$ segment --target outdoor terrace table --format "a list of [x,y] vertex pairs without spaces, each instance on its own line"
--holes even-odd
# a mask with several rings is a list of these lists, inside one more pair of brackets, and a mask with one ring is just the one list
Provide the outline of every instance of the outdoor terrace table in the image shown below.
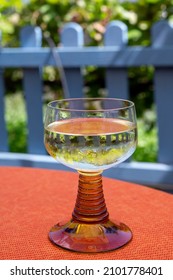
[[79,253],[66,250],[54,245],[49,241],[48,236],[49,229],[60,220],[69,220],[74,206],[77,192],[78,174],[73,172],[60,171],[43,169],[14,167],[0,167],[0,259],[23,260],[56,260],[60,259],[73,260],[79,259],[84,260],[102,260],[100,259],[112,260],[116,259],[127,260],[163,259],[166,260],[173,259],[173,195],[147,187],[135,184],[103,177],[104,192],[108,210],[110,214],[111,219],[120,220],[129,226],[133,232],[133,238],[131,242],[119,249],[104,253]]

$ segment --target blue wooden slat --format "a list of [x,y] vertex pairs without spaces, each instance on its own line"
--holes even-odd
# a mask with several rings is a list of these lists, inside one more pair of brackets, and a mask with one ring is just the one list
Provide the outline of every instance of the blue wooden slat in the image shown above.
[[[113,68],[110,67],[106,69],[106,86],[108,90],[108,95],[109,97],[118,98],[129,99],[128,80],[128,75],[127,68]],[[104,37],[104,45],[107,46],[115,46],[121,49],[125,48],[128,40],[127,27],[123,22],[118,21],[114,21],[110,23],[109,23],[106,29],[106,31]],[[128,158],[125,162],[129,162],[132,158]]]
[[[173,162],[173,131],[172,127],[173,119],[173,106],[172,108],[173,100],[173,67],[166,68],[164,67],[162,68],[156,67],[154,77],[154,89],[157,113],[158,135],[159,142],[158,161],[163,163],[172,164]],[[153,47],[157,48],[160,46],[173,46],[173,29],[169,24],[163,21],[154,25],[152,29],[152,39]]]
[[[165,67],[163,66],[168,66],[168,67],[173,65],[173,47],[162,47],[158,48],[148,47],[137,47],[128,47],[121,49],[117,47],[82,47],[78,48],[72,47],[59,47],[54,51],[59,53],[62,63],[66,68],[77,68],[92,65],[96,65],[102,67],[115,67],[119,68],[124,67],[137,67],[143,65]],[[25,48],[16,48],[10,49],[5,47],[0,54],[0,67],[33,67],[46,66],[51,65],[56,66],[56,63],[51,54],[50,48]]]
[[[0,68],[0,129],[1,133],[0,142],[0,151],[5,152],[9,151],[8,150],[8,144],[7,133],[5,121],[5,117],[4,102],[5,88],[4,83],[3,70],[4,69]],[[2,34],[0,30],[0,54],[2,50],[1,44]]]
[[[65,67],[64,70],[68,91],[68,96],[73,98],[82,97],[83,95],[83,82],[82,71],[81,67],[75,68],[71,68]],[[81,27],[81,26],[76,23],[69,23],[64,26],[64,27],[61,33],[61,41],[63,45],[64,48],[72,47],[76,47],[76,49],[82,46],[83,44],[83,31]]]
[[155,71],[155,76],[154,80],[155,86],[155,97],[157,113],[158,136],[159,147],[158,156],[158,161],[161,162],[170,164],[173,163],[173,131],[172,127],[173,119],[173,105],[172,107],[173,101],[173,68],[165,69],[158,69],[158,67]]
[[5,152],[9,150],[8,147],[8,140],[6,126],[5,122],[5,118],[4,101],[5,90],[4,83],[3,75],[3,71],[4,70],[0,69],[0,129],[1,133],[0,142],[0,151],[1,151]]
[[[109,97],[113,97],[120,98],[128,99],[129,98],[128,89],[128,76],[127,69],[125,68],[121,68],[117,69],[108,67],[106,71],[106,86],[108,90],[108,93]],[[125,24],[119,21],[114,21],[107,25],[106,31],[104,37],[104,42],[105,46],[116,46],[122,49],[126,46],[127,42],[127,28]]]
[[[42,77],[40,68],[25,68],[23,71],[24,76],[23,79],[23,84],[25,95],[26,101],[26,105],[28,120],[28,153],[44,154],[46,153],[43,142],[43,127],[42,104],[42,92],[43,94],[42,85]],[[41,43],[41,31],[37,26],[36,28],[28,26],[21,30],[20,39],[21,37],[21,44],[23,48],[34,47],[40,47]]]
[[152,27],[151,31],[152,41],[152,46],[154,51],[157,48],[161,49],[159,48],[165,47],[165,49],[171,47],[173,47],[173,42],[172,35],[173,31],[172,26],[169,22],[165,20],[161,20],[161,21],[155,23]]

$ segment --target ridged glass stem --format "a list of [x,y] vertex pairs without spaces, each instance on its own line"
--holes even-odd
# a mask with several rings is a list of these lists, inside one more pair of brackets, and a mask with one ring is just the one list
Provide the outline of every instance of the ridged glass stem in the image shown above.
[[102,184],[102,176],[101,172],[94,173],[84,172],[79,172],[79,180],[78,193],[74,210],[72,215],[74,220],[75,220],[82,223],[99,223],[104,222],[108,220],[109,214],[106,207],[103,191]]

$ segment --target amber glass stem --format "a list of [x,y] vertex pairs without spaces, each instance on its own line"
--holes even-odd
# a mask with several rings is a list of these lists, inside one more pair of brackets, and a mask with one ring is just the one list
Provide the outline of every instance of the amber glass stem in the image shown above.
[[75,207],[72,215],[74,220],[80,223],[102,223],[107,221],[109,216],[109,214],[107,210],[104,197],[102,183],[102,173],[100,172],[95,173],[83,172],[78,171],[79,173],[79,181],[78,192]]

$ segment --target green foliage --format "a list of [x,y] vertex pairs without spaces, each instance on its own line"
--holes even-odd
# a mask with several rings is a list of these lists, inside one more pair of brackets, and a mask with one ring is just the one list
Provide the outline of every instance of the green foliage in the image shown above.
[[3,41],[5,45],[10,43],[14,40],[15,32],[15,26],[18,24],[19,20],[19,15],[21,12],[23,7],[22,2],[22,0],[11,0],[7,1],[5,0],[1,0],[0,5],[0,29],[3,34]]
[[18,37],[19,28],[28,24],[37,25],[41,27],[43,31],[48,33],[57,44],[59,41],[59,32],[64,24],[65,22],[74,21],[82,25],[90,44],[94,45],[102,43],[103,35],[107,23],[113,20],[121,20],[128,25],[129,33],[129,44],[131,45],[135,44],[146,45],[150,44],[150,30],[153,23],[163,18],[172,20],[173,4],[173,0],[141,0],[135,1],[101,0],[90,1],[86,0],[29,0],[26,5],[24,0],[13,0],[9,1],[1,0],[0,9],[0,23],[6,22],[0,25],[3,30],[5,35],[8,35],[9,31],[11,36],[4,36],[4,43],[11,43],[11,40]]
[[26,112],[23,98],[21,93],[14,93],[16,94],[11,94],[7,95],[5,104],[6,106],[6,110],[5,117],[7,125],[7,127],[9,142],[10,151],[13,152],[26,152],[27,148],[27,141],[27,137],[26,120],[27,120],[26,116]]
[[138,122],[138,143],[137,148],[133,156],[133,160],[137,161],[155,162],[157,161],[158,144],[157,137],[157,130],[155,126],[150,129],[148,129],[148,124],[147,124],[145,119],[139,119]]

